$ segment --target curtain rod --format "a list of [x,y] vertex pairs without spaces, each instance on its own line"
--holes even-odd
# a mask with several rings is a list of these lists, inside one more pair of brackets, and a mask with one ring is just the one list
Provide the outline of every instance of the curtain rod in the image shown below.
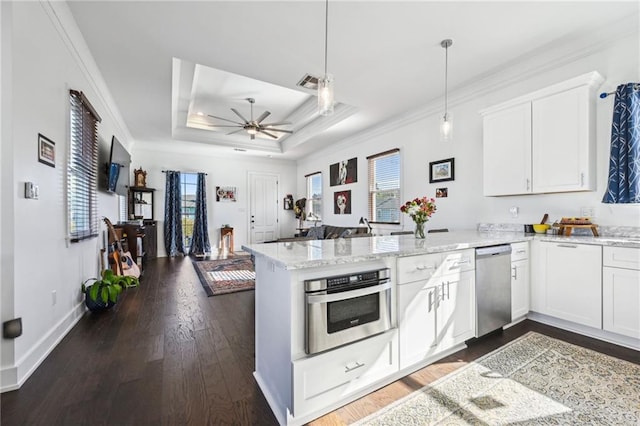
[[[194,173],[192,174],[199,173],[204,173],[204,175],[208,175],[208,173],[200,172],[181,172],[184,173]],[[170,170],[162,170],[162,173],[166,173]]]
[[[599,95],[599,96],[601,99],[605,99],[607,97],[616,93],[615,91],[611,92],[604,92]],[[633,86],[633,90],[640,90],[640,84],[634,84]]]

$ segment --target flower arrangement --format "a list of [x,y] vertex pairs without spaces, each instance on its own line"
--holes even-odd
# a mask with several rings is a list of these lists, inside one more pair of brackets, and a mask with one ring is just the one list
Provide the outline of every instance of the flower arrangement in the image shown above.
[[424,233],[424,223],[436,212],[435,198],[427,198],[426,196],[421,198],[416,198],[407,202],[400,207],[401,212],[407,214],[412,218],[416,225],[415,237],[419,238],[425,238]]

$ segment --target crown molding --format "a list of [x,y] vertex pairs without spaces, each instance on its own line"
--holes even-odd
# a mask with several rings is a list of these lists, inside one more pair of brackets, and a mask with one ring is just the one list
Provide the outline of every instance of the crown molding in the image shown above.
[[124,141],[130,152],[133,148],[134,140],[117,106],[81,32],[68,6],[65,2],[50,0],[40,0],[40,4],[52,23],[77,64],[82,73],[97,96],[102,105],[113,120],[114,125],[124,137]]

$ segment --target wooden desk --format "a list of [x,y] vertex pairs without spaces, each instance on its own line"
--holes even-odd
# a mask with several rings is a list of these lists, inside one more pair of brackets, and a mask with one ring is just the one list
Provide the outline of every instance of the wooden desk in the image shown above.
[[[224,249],[226,245],[227,248],[228,246],[229,253],[233,253],[234,251],[234,245],[233,228],[231,227],[224,227],[222,228],[221,229],[221,248]],[[225,243],[225,238],[228,239],[228,245],[226,244]]]

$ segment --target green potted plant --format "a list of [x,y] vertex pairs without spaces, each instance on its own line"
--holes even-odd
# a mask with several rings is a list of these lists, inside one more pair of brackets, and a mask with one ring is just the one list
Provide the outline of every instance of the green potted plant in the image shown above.
[[[91,278],[85,281],[82,285],[82,291],[85,295],[85,305],[92,311],[101,311],[109,308],[116,304],[118,297],[124,288],[135,287],[139,285],[139,279],[134,276],[116,275],[111,269],[105,269],[102,273],[100,279],[95,278]],[[89,281],[93,281],[90,285],[86,285]]]

